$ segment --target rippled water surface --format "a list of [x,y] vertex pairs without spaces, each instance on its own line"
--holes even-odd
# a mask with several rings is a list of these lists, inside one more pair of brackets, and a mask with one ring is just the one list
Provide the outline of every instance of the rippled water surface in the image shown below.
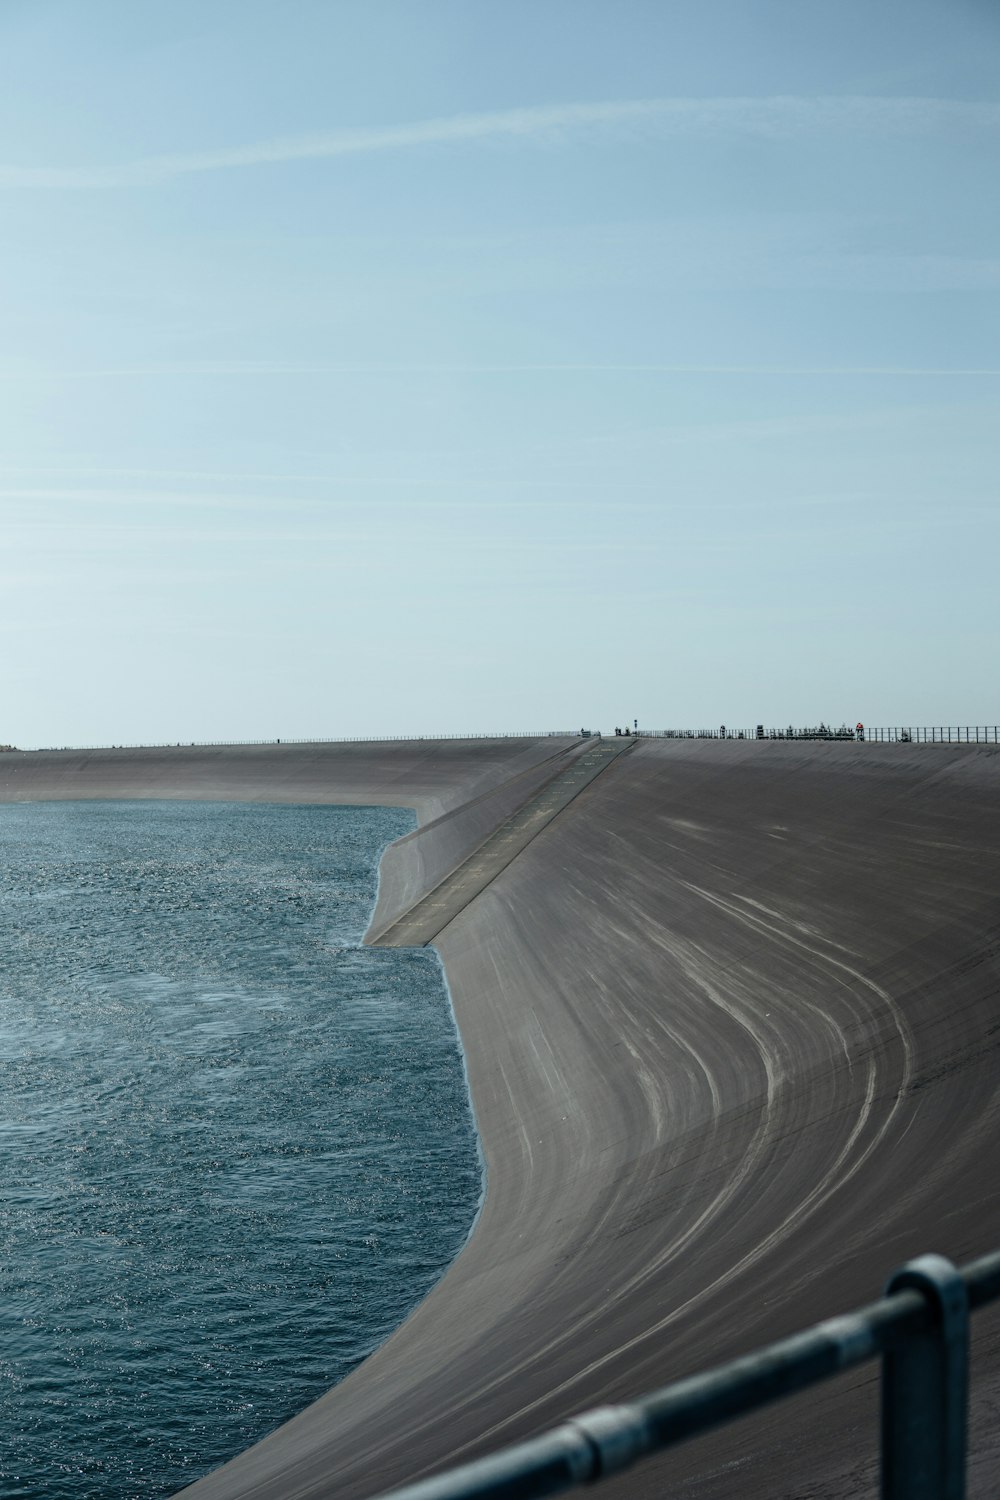
[[381,848],[412,827],[411,814],[392,809],[161,803],[64,803],[0,807],[0,1494],[25,1500],[109,1500],[170,1494],[274,1427],[340,1378],[400,1321],[458,1251],[474,1215],[481,1177],[459,1053],[439,963],[427,950],[363,950]]

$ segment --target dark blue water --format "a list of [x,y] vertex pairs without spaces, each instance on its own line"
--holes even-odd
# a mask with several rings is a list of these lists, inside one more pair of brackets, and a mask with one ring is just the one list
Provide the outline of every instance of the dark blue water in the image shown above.
[[0,1495],[27,1500],[113,1500],[170,1494],[273,1428],[328,1388],[392,1330],[448,1265],[468,1232],[480,1193],[481,1173],[458,1046],[440,966],[430,951],[362,949],[382,847],[412,827],[411,814],[391,809],[162,803],[64,804],[0,807]]

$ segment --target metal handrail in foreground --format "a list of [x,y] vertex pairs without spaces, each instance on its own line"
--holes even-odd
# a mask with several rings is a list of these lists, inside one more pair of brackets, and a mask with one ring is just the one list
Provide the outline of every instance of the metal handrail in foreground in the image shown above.
[[941,1255],[925,1255],[906,1264],[891,1277],[882,1299],[850,1314],[836,1317],[714,1370],[678,1382],[630,1403],[593,1409],[536,1438],[445,1473],[392,1492],[393,1500],[534,1500],[614,1475],[653,1453],[798,1392],[874,1358],[882,1357],[881,1494],[884,1500],[964,1500],[965,1486],[970,1312],[1000,1297],[1000,1252],[958,1269]]

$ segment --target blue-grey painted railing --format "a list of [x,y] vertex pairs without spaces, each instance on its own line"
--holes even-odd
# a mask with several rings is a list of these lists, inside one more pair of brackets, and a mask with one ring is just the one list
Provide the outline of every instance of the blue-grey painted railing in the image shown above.
[[881,1430],[882,1500],[963,1500],[965,1490],[970,1312],[1000,1297],[1000,1256],[997,1252],[960,1269],[939,1255],[925,1255],[906,1264],[890,1278],[883,1299],[852,1313],[832,1319],[712,1371],[683,1380],[628,1403],[591,1410],[534,1439],[392,1493],[394,1500],[533,1500],[597,1481],[623,1470],[654,1453],[879,1357],[883,1360]]

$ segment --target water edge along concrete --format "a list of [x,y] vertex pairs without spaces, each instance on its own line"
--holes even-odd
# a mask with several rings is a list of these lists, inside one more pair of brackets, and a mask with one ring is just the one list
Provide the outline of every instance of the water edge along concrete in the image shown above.
[[[343,1383],[269,1438],[184,1492],[192,1498],[366,1496],[538,1431],[579,1408],[623,1399],[716,1363],[878,1295],[883,1270],[931,1247],[961,1262],[1000,1245],[996,1183],[1000,1026],[1000,756],[995,747],[642,740],[575,797],[437,936],[461,1030],[489,1177],[486,1203],[468,1247],[407,1322]],[[383,802],[416,806],[424,830],[460,854],[463,807],[476,803],[468,855],[508,816],[498,791],[576,744],[536,741],[234,749],[0,758],[2,796],[207,796],[237,800]],[[873,1374],[867,1369],[655,1460],[604,1488],[606,1496],[856,1495],[871,1487],[877,1432]],[[995,1493],[1000,1472],[1000,1319],[984,1312],[974,1328],[970,1494]]]

